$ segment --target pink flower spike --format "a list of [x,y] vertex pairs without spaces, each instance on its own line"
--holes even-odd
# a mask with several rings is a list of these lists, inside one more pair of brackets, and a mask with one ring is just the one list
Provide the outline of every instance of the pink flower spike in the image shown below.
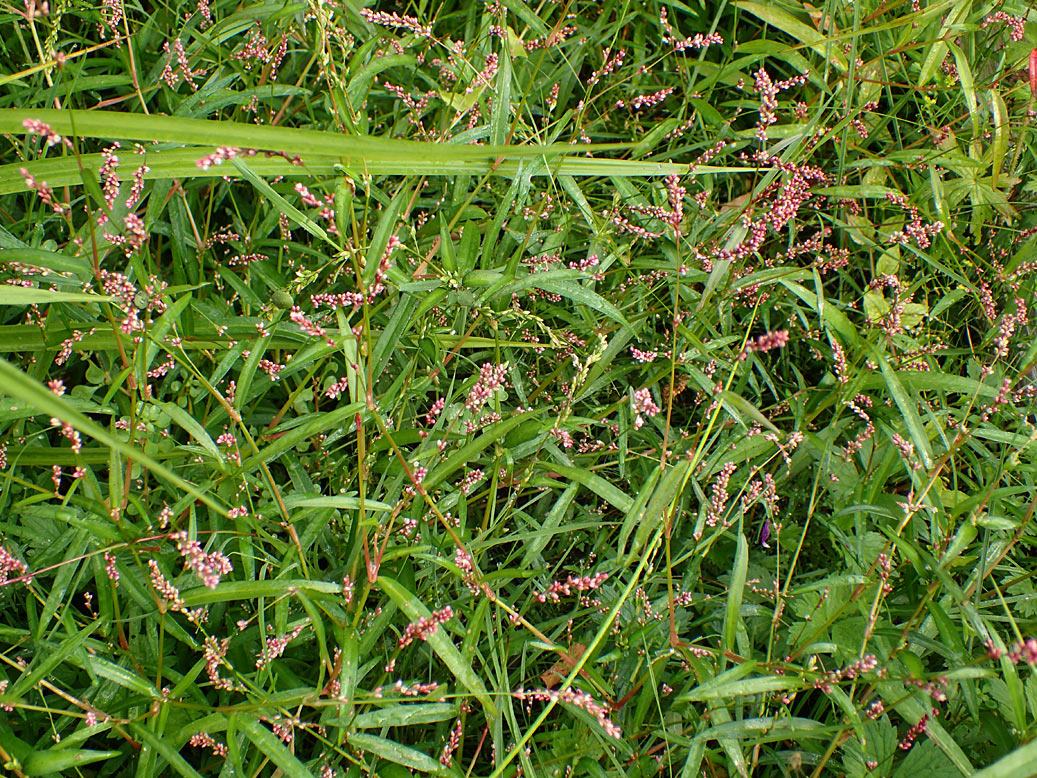
[[422,617],[408,625],[399,640],[399,647],[404,648],[416,639],[426,641],[438,631],[439,624],[444,623],[453,616],[452,608],[448,605],[439,611],[435,611],[428,617]]
[[570,704],[580,708],[592,715],[608,735],[619,740],[621,736],[621,729],[608,718],[609,707],[596,701],[586,692],[569,687],[560,691],[546,689],[527,691],[519,688],[512,696],[521,700],[537,700],[547,702],[560,702]]
[[194,571],[208,588],[215,589],[223,575],[229,574],[233,569],[230,560],[220,552],[205,553],[198,541],[188,540],[186,531],[170,534],[170,539],[176,542],[178,550],[184,558],[186,567]]
[[0,587],[7,585],[11,578],[11,573],[14,573],[16,578],[24,575],[27,570],[26,564],[15,557],[4,547],[0,546]]

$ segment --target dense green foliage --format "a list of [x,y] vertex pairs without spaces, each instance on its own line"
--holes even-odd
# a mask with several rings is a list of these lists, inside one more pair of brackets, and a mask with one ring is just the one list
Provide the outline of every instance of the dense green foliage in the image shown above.
[[805,776],[1029,776],[1037,759],[1037,598],[1033,577],[1037,472],[1032,340],[1037,29],[1024,2],[831,0],[539,3],[518,0],[288,3],[31,1],[0,10],[0,701],[0,761],[9,775],[184,776]]

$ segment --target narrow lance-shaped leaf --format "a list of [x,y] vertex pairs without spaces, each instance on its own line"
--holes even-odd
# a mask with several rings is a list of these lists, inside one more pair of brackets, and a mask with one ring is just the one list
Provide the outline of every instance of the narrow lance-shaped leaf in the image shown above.
[[[469,661],[462,656],[444,630],[441,627],[427,637],[428,644],[446,665],[459,683],[476,697],[484,707],[488,716],[497,716],[497,710],[482,680]],[[431,617],[431,612],[418,598],[395,580],[380,575],[377,584],[412,621]]]
[[139,449],[120,440],[81,413],[73,409],[67,400],[56,395],[5,360],[0,359],[0,379],[3,383],[5,393],[21,400],[41,413],[72,424],[76,429],[88,435],[109,448],[114,449],[129,459],[146,467],[156,475],[201,501],[220,514],[226,516],[226,510],[209,495],[183,479]]

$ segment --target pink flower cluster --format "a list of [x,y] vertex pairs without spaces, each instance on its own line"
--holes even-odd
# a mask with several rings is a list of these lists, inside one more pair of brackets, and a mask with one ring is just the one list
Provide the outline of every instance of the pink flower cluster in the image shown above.
[[155,590],[164,601],[169,611],[184,613],[188,620],[196,624],[200,624],[206,619],[205,608],[199,608],[192,610],[187,609],[186,604],[180,594],[179,589],[165,578],[155,560],[151,559],[148,563],[151,582]]
[[264,669],[271,661],[282,655],[288,644],[297,637],[309,623],[309,617],[304,622],[298,625],[282,637],[268,637],[265,647],[256,662],[256,669]]
[[464,406],[470,411],[476,412],[482,408],[493,396],[497,389],[505,386],[508,367],[507,361],[497,366],[487,362],[480,369],[480,376],[469,392]]
[[598,82],[601,78],[610,74],[620,67],[625,59],[626,52],[621,48],[614,57],[610,57],[611,53],[611,48],[602,52],[602,56],[604,61],[602,69],[598,71],[594,71],[587,82],[588,87],[592,86]]
[[1012,662],[1017,663],[1023,661],[1032,666],[1037,666],[1037,639],[1031,637],[1025,640],[1019,642],[1009,650],[1008,657]]
[[445,398],[441,397],[440,396],[430,408],[425,417],[425,422],[427,426],[434,426],[439,416],[442,412],[445,406]]
[[851,400],[843,401],[845,405],[859,417],[866,424],[865,429],[845,446],[842,456],[847,460],[859,451],[867,440],[871,438],[875,430],[874,423],[864,408],[871,408],[873,404],[871,399],[866,395],[858,394]]
[[918,208],[910,204],[902,194],[888,193],[885,198],[890,202],[903,208],[908,212],[909,222],[902,230],[893,232],[889,237],[890,242],[906,245],[912,238],[920,248],[927,248],[931,245],[932,237],[941,232],[944,226],[942,222],[938,221],[927,224],[920,219]]
[[657,358],[657,352],[653,350],[649,351],[643,351],[631,346],[630,351],[633,358],[640,363],[651,363]]
[[367,292],[367,301],[372,302],[374,298],[385,290],[384,281],[388,274],[389,269],[391,265],[391,258],[396,249],[403,244],[397,236],[391,235],[388,240],[385,250],[379,262],[379,266],[375,273],[373,281]]
[[118,40],[118,25],[123,21],[123,10],[121,0],[102,0],[101,7],[101,20],[99,24],[99,33],[102,40],[105,40],[109,29],[114,39]]
[[[52,425],[61,427],[61,434],[70,442],[72,451],[77,454],[82,450],[82,441],[79,432],[75,429],[71,423],[62,420],[56,417],[51,417],[50,421]],[[49,382],[52,391],[56,394],[60,395],[64,394],[64,387],[61,381],[53,381]]]
[[772,350],[783,348],[787,343],[789,339],[789,330],[778,330],[766,333],[747,343],[743,352],[739,355],[739,359],[744,360],[749,352],[766,352]]
[[220,676],[220,667],[224,662],[224,658],[229,648],[229,638],[224,638],[218,641],[214,636],[207,636],[204,642],[204,656],[206,667],[206,672],[214,688],[230,691],[235,689],[235,683]]
[[[299,325],[302,330],[312,337],[318,338],[327,336],[327,331],[322,327],[309,319],[298,306],[293,306],[290,312],[290,320]],[[334,340],[328,337],[327,342],[329,346],[334,346]]]
[[681,185],[679,175],[671,175],[666,178],[669,209],[658,206],[631,206],[629,210],[663,222],[677,229],[679,228],[684,216],[683,199],[686,194],[686,189]]
[[253,149],[246,150],[243,152],[241,148],[226,146],[218,148],[212,153],[196,161],[196,166],[206,171],[214,165],[220,165],[225,161],[233,158],[243,153],[248,156],[253,156],[257,152]]
[[[666,97],[674,92],[675,88],[669,87],[648,95],[639,95],[630,101],[629,106],[632,110],[636,111],[646,107],[654,106],[664,101]],[[616,108],[626,108],[628,104],[622,100],[618,100],[616,104]]]
[[[163,44],[163,51],[170,56],[160,76],[161,80],[169,87],[173,89],[183,80],[190,84],[192,90],[196,91],[199,87],[194,82],[194,78],[205,75],[205,69],[192,70],[181,39],[177,37],[173,42],[172,51],[168,41]],[[177,61],[177,69],[173,68],[173,59]]]
[[438,611],[433,611],[430,617],[423,617],[407,625],[404,632],[399,639],[399,647],[404,648],[416,639],[426,641],[438,631],[439,624],[444,623],[454,616],[452,609],[449,605]]
[[246,254],[239,254],[234,256],[229,260],[227,262],[228,266],[233,267],[247,266],[258,261],[268,260],[267,256],[257,252]]
[[463,733],[463,723],[462,719],[458,718],[451,732],[449,740],[445,745],[440,758],[440,763],[449,769],[453,761],[453,755],[460,743],[461,734]]
[[245,70],[251,70],[256,61],[271,66],[270,80],[274,80],[278,69],[287,51],[287,37],[283,34],[276,50],[272,52],[267,47],[267,40],[263,34],[261,25],[257,22],[250,32],[249,39],[243,48],[233,54],[231,58],[243,62]]
[[[910,750],[918,736],[925,733],[930,716],[928,713],[922,715],[918,723],[911,727],[904,739],[898,744],[899,750]],[[937,709],[933,709],[934,715]]]
[[527,700],[538,700],[548,702],[559,702],[571,704],[584,710],[593,716],[608,735],[617,739],[621,738],[621,729],[608,718],[609,708],[597,702],[589,693],[569,687],[560,691],[543,689],[527,691],[522,689],[517,690],[513,695],[516,699]]
[[170,534],[170,539],[176,543],[179,552],[185,561],[185,566],[195,572],[202,580],[204,585],[211,589],[215,589],[223,575],[229,574],[233,568],[228,558],[220,552],[205,553],[197,541],[189,540],[185,531]]
[[20,577],[26,572],[27,568],[26,564],[15,557],[4,547],[0,545],[0,586],[7,585],[11,578],[11,573],[16,573],[15,577]]
[[[438,688],[438,682],[433,682],[426,683],[416,682],[412,684],[405,684],[402,680],[397,680],[389,689],[405,697],[412,697],[434,693]],[[377,699],[382,698],[385,691],[384,687],[379,686],[372,691],[372,695]]]
[[486,58],[486,62],[483,70],[477,74],[470,85],[466,88],[465,93],[470,95],[478,87],[491,87],[491,81],[496,74],[498,69],[498,55],[495,53],[489,53]]
[[323,293],[311,295],[311,303],[315,308],[323,305],[333,309],[344,308],[348,307],[357,308],[363,304],[366,298],[362,293],[356,292],[346,292],[337,294],[327,293]]
[[762,66],[754,75],[754,84],[761,101],[759,113],[760,117],[757,124],[756,137],[762,141],[766,140],[766,128],[776,123],[777,96],[779,92],[804,83],[809,76],[809,72],[781,81],[773,82],[770,76]]
[[325,390],[325,395],[332,399],[336,399],[341,395],[345,394],[348,390],[348,377],[343,377],[334,383]]
[[696,49],[702,49],[714,44],[723,44],[723,38],[720,34],[715,32],[704,35],[698,34],[688,39],[680,39],[668,21],[667,7],[660,8],[660,25],[666,33],[662,38],[663,42],[668,45],[672,45],[675,51],[679,52],[689,48]]
[[813,681],[813,687],[827,694],[831,692],[834,685],[845,679],[852,680],[866,673],[872,672],[878,664],[877,657],[869,654],[845,667],[828,671]]
[[107,576],[117,587],[120,576],[120,574],[116,566],[116,559],[114,555],[107,551],[104,553],[105,571]]
[[1004,22],[1009,28],[1009,34],[1012,41],[1018,42],[1024,40],[1025,36],[1025,18],[1011,16],[1006,12],[999,10],[986,17],[981,25],[983,29],[997,22]]
[[609,577],[607,573],[598,573],[591,576],[577,576],[569,575],[565,582],[555,581],[545,590],[535,595],[536,599],[541,603],[549,601],[558,602],[562,596],[569,596],[574,592],[584,592],[598,589]]
[[226,745],[216,740],[208,733],[202,732],[191,736],[189,743],[191,746],[211,749],[214,755],[224,757],[228,754]]
[[1016,313],[1005,313],[998,328],[998,334],[994,337],[995,355],[999,358],[1008,357],[1010,342],[1017,328],[1025,328],[1028,323],[1028,311],[1027,306],[1023,298],[1015,297]]
[[32,176],[26,168],[22,167],[20,173],[29,189],[35,191],[42,201],[53,210],[56,215],[63,215],[68,211],[67,207],[57,202],[54,198],[54,194],[53,190],[45,181],[39,182]]
[[71,150],[73,147],[71,141],[54,132],[48,124],[37,119],[28,118],[22,121],[22,125],[26,130],[28,134],[38,134],[43,137],[47,147],[62,143]]
[[634,427],[639,430],[645,423],[642,414],[651,417],[659,413],[661,409],[659,405],[655,402],[648,387],[633,391],[632,409],[635,414]]
[[415,17],[403,16],[395,12],[390,13],[379,11],[373,11],[367,8],[362,8],[359,13],[367,21],[373,24],[394,28],[407,30],[420,37],[428,38],[432,36],[431,26],[421,24]]
[[102,150],[101,154],[103,162],[97,171],[103,183],[103,198],[109,209],[113,206],[121,187],[118,177],[119,158],[117,152],[122,145],[117,141]]
[[475,469],[468,472],[460,482],[459,487],[463,494],[467,495],[484,478],[484,472],[480,469]]
[[706,506],[706,524],[710,527],[716,526],[721,520],[725,511],[729,497],[728,487],[731,475],[737,470],[737,464],[729,461],[722,466],[712,486],[712,494],[710,503]]
[[478,594],[480,590],[475,574],[474,562],[470,554],[462,548],[457,548],[455,552],[454,563],[462,572],[462,579],[469,591],[474,594]]

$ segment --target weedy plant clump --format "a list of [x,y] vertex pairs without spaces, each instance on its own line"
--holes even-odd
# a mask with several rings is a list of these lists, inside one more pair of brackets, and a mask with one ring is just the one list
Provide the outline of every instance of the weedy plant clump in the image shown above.
[[1029,776],[1037,759],[1037,601],[1033,567],[1037,451],[1034,310],[1037,17],[1023,0],[586,2],[179,2],[27,0],[2,10],[0,36],[0,763],[10,776],[590,776]]

